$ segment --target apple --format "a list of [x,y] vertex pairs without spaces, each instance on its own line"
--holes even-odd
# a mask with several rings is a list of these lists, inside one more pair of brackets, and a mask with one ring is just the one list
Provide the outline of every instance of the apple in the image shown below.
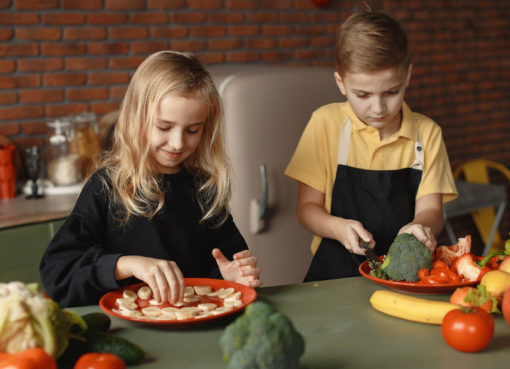
[[503,296],[503,298],[501,306],[501,310],[502,312],[504,317],[508,324],[510,324],[510,288],[507,288]]
[[510,256],[506,256],[501,263],[499,267],[499,270],[509,273],[510,273]]
[[510,286],[510,273],[503,271],[498,269],[487,272],[481,279],[480,284],[484,285],[487,291],[495,297],[498,302],[502,300],[503,294]]

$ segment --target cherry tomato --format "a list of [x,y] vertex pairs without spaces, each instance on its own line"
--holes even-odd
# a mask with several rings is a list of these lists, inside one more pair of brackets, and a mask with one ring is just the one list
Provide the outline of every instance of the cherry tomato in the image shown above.
[[126,366],[123,360],[119,357],[111,353],[87,353],[82,355],[75,364],[73,369],[126,369]]
[[452,310],[446,314],[442,321],[441,328],[443,337],[448,344],[453,348],[462,352],[477,352],[483,350],[490,342],[494,334],[494,321],[491,314],[480,308],[472,307],[474,308],[465,308]]

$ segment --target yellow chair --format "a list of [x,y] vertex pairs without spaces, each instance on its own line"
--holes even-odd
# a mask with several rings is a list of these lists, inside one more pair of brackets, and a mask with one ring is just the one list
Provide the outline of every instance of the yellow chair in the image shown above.
[[[474,159],[466,162],[455,168],[453,174],[455,179],[459,179],[462,175],[467,182],[479,183],[486,184],[490,184],[490,175],[492,171],[497,171],[501,173],[510,181],[510,170],[502,164],[488,160],[482,159]],[[471,213],[473,220],[485,245],[489,239],[491,231],[495,221],[499,221],[501,219],[496,219],[495,207],[476,210]],[[504,247],[504,243],[498,231],[496,230],[493,237],[493,241],[489,252],[505,248]]]

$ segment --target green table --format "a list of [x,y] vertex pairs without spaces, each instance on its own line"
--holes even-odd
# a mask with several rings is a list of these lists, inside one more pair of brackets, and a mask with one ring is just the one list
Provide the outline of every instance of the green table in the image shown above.
[[[301,362],[303,369],[372,368],[455,369],[510,368],[510,328],[501,315],[494,315],[496,326],[494,339],[483,352],[472,354],[460,353],[450,348],[443,340],[439,326],[411,322],[391,317],[374,310],[368,301],[373,291],[383,288],[362,277],[320,282],[262,288],[258,290],[258,299],[269,303],[292,319],[297,329],[305,336],[306,350]],[[143,347],[149,356],[149,361],[135,368],[156,368],[160,369],[181,368],[191,369],[196,368],[226,368],[218,342],[224,328],[232,319],[224,319],[202,327],[178,328],[157,328],[139,325],[112,316],[112,328],[116,333]],[[80,313],[100,310],[96,305],[72,309]],[[447,300],[448,295],[433,295],[426,298]]]

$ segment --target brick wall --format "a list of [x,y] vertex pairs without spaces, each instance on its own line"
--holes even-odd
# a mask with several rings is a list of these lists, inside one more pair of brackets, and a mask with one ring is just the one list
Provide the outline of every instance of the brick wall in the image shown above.
[[[148,54],[161,49],[191,50],[207,65],[222,63],[270,63],[312,65],[332,65],[332,47],[335,29],[351,12],[364,6],[362,1],[332,0],[330,6],[324,9],[316,8],[310,0],[4,0],[0,0],[0,134],[7,136],[20,147],[32,144],[42,144],[48,119],[84,111],[92,111],[100,115],[117,108],[133,70]],[[366,2],[374,9],[385,9],[402,22],[408,31],[414,50],[414,72],[407,99],[412,108],[433,117],[442,127],[453,167],[469,158],[484,157],[510,165],[510,8],[507,1],[475,0],[471,1],[435,0],[375,0]],[[468,217],[460,223],[461,230],[472,230]],[[510,223],[506,214],[501,230],[506,233]]]

